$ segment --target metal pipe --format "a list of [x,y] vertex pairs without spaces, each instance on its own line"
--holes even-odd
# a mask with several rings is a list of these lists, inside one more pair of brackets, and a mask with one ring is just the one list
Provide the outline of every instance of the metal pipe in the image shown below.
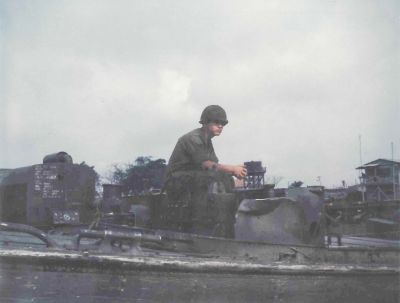
[[14,223],[0,222],[0,229],[2,230],[9,231],[13,231],[26,233],[34,236],[38,238],[43,241],[46,245],[48,247],[55,248],[59,248],[59,245],[44,232],[41,230],[34,227],[22,224]]
[[74,245],[76,249],[79,249],[81,239],[84,238],[99,239],[103,240],[107,239],[112,240],[129,240],[133,242],[147,241],[152,242],[156,242],[158,243],[162,241],[162,237],[158,235],[145,235],[141,233],[137,232],[127,232],[107,230],[91,230],[85,229],[80,231],[78,236],[75,238]]

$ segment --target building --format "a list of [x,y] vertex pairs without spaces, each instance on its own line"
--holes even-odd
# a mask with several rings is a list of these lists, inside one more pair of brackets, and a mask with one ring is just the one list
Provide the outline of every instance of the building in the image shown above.
[[399,184],[400,174],[400,162],[384,159],[378,159],[356,168],[362,171],[361,172],[360,181],[364,191],[364,199],[367,201],[379,201],[396,200],[400,199],[400,188]]
[[347,186],[348,187],[329,188],[325,188],[324,193],[325,191],[325,199],[327,202],[340,201],[353,202],[362,201],[361,187],[358,183],[357,185]]

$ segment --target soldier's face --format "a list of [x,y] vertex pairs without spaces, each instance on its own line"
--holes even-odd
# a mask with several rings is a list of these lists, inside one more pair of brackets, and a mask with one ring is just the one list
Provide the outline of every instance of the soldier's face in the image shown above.
[[216,122],[211,122],[206,125],[208,133],[212,136],[219,136],[222,132],[224,125],[222,123]]

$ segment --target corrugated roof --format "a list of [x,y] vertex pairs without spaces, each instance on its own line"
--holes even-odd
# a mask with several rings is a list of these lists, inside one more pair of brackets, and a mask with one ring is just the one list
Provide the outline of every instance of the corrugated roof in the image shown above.
[[376,163],[374,164],[368,164],[355,168],[358,169],[364,169],[368,167],[374,167],[381,166],[381,164]]
[[393,164],[398,165],[400,165],[400,162],[387,159],[380,158],[375,160],[374,160],[356,168],[357,169],[363,169],[368,167],[385,166],[393,166]]

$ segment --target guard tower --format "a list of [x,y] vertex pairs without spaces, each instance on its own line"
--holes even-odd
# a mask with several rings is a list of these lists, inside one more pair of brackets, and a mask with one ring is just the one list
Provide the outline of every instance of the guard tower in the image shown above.
[[257,188],[262,188],[264,185],[264,176],[266,171],[266,167],[262,167],[262,162],[260,161],[249,161],[251,162],[246,162],[244,163],[247,169],[247,175],[244,180],[243,184],[244,188],[248,189]]
[[365,189],[365,197],[367,201],[376,201],[395,200],[399,199],[400,193],[400,185],[399,181],[400,177],[400,162],[386,159],[378,159],[356,168],[365,171],[361,173],[360,181]]

